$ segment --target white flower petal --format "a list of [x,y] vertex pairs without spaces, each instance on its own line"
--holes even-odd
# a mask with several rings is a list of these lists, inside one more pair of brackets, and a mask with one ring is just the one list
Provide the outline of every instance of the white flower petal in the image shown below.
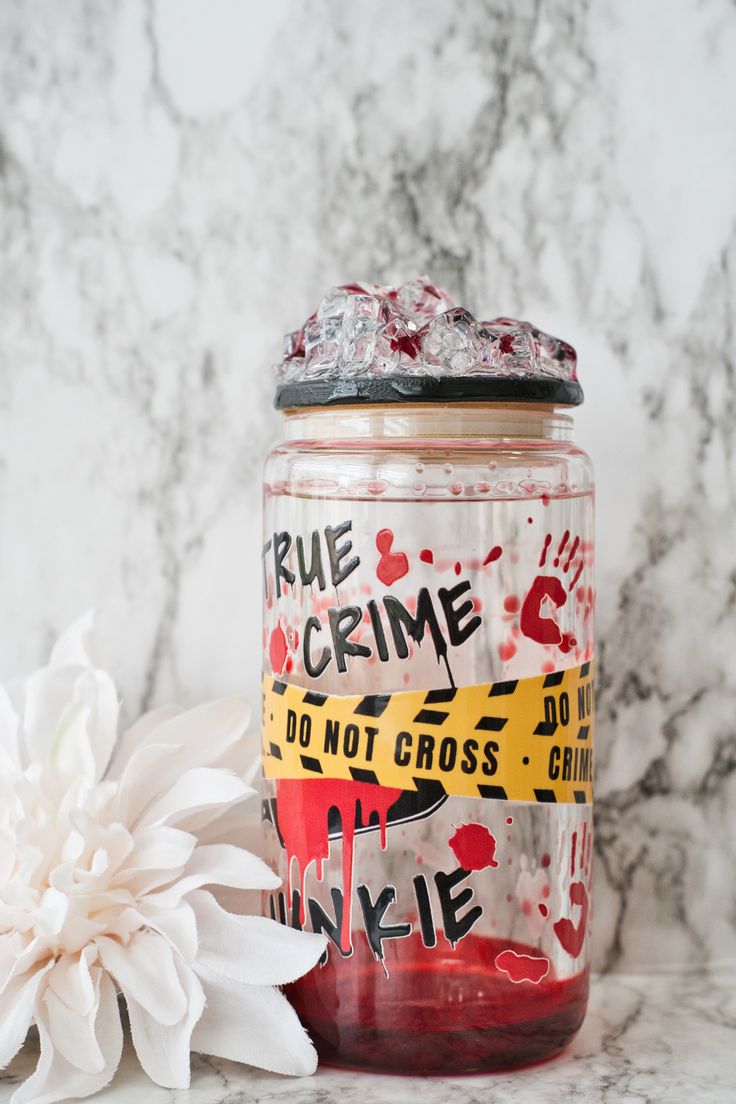
[[296,980],[314,967],[326,949],[327,941],[324,935],[299,931],[260,916],[238,916],[224,911],[209,893],[199,890],[192,893],[189,899],[195,914],[199,936],[198,964],[248,985],[281,985]]
[[169,1026],[162,1025],[126,993],[132,1039],[141,1065],[150,1078],[158,1085],[168,1088],[188,1089],[190,1082],[190,1048],[192,1031],[200,1017],[205,1005],[204,991],[196,974],[184,963],[175,960],[178,976],[187,999],[187,1011],[177,1024]]
[[176,1024],[186,1011],[186,997],[179,981],[174,962],[173,952],[163,937],[152,931],[135,932],[126,947],[104,936],[96,940],[103,966],[112,974],[127,997],[129,995],[158,1021],[165,1025]]
[[40,1058],[35,1072],[14,1091],[9,1104],[52,1104],[70,1098],[83,1098],[101,1090],[112,1080],[119,1063],[122,1050],[123,1036],[114,983],[104,973],[100,980],[100,997],[95,1029],[95,1033],[105,1064],[100,1072],[92,1074],[79,1070],[66,1061],[54,1047],[54,1041],[50,1034],[43,1003],[37,1001],[36,1012],[41,1048]]
[[114,753],[107,776],[118,780],[122,777],[132,757],[152,742],[158,744],[162,743],[151,736],[161,725],[184,712],[180,707],[173,705],[165,705],[151,710],[143,714],[123,735]]
[[93,666],[88,649],[88,642],[91,638],[94,631],[96,616],[96,611],[92,608],[76,620],[58,639],[52,649],[49,662],[49,667],[66,667],[70,666],[89,667]]
[[246,699],[241,697],[233,697],[207,703],[165,719],[159,724],[144,724],[145,718],[126,733],[114,758],[111,767],[113,777],[120,777],[122,771],[133,753],[147,743],[165,744],[178,747],[180,751],[180,770],[184,771],[196,766],[213,763],[230,747],[242,738],[250,719],[250,707]]
[[4,688],[0,686],[0,769],[5,778],[21,768],[18,741],[18,727],[19,721],[11,702]]
[[140,915],[142,924],[148,926],[162,935],[181,956],[187,962],[193,962],[196,957],[198,946],[196,921],[193,909],[186,901],[182,901],[174,908],[161,909],[148,906],[144,901],[141,905]]
[[181,875],[171,886],[147,895],[146,901],[159,907],[173,907],[188,893],[204,885],[218,885],[242,889],[275,889],[281,884],[281,879],[260,859],[246,851],[229,844],[212,844],[196,848]]
[[125,867],[118,872],[116,883],[126,883],[133,874],[158,871],[169,872],[185,867],[193,854],[197,841],[195,836],[181,830],[162,825],[141,830],[136,833],[134,846],[125,863]]
[[37,995],[44,977],[52,965],[51,960],[43,967],[29,974],[14,978],[9,982],[0,997],[0,1068],[5,1067],[17,1053],[24,1041],[32,1022]]
[[95,1034],[95,1023],[97,1015],[99,999],[100,970],[98,966],[94,971],[96,977],[93,981],[93,1003],[86,1013],[80,1013],[68,1007],[51,987],[47,985],[43,998],[46,1009],[47,1023],[50,1037],[56,1050],[66,1061],[77,1069],[92,1074],[100,1073],[105,1067],[106,1063]]
[[207,1005],[192,1035],[192,1050],[240,1062],[279,1073],[301,1076],[313,1073],[317,1063],[316,1052],[297,1016],[284,996],[275,987],[243,985],[199,966],[194,965],[204,987]]
[[50,973],[48,983],[50,988],[67,1007],[82,1016],[87,1015],[94,1007],[96,999],[95,988],[89,968],[97,959],[97,948],[93,945],[88,945],[77,955],[64,955],[58,959]]
[[185,827],[188,818],[200,811],[213,809],[239,801],[254,792],[235,775],[225,770],[202,767],[186,771],[174,784],[169,791],[151,805],[139,822],[139,828],[166,823],[175,824]]
[[178,767],[179,749],[165,744],[149,744],[136,751],[127,763],[120,779],[117,800],[117,817],[133,829],[142,814],[155,799],[165,792],[181,773]]

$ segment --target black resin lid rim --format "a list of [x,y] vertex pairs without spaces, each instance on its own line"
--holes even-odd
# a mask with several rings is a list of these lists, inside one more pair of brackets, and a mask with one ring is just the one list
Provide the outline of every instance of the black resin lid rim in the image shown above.
[[485,402],[542,404],[560,406],[578,406],[584,401],[582,387],[577,381],[548,378],[513,376],[460,376],[456,377],[398,376],[394,377],[366,377],[347,379],[307,380],[280,384],[277,389],[274,404],[279,410],[309,407],[366,404],[384,404]]

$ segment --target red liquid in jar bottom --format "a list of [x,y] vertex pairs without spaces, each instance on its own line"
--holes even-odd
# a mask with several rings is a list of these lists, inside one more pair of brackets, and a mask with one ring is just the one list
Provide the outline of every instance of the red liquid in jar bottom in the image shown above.
[[384,944],[389,980],[374,957],[363,933],[353,932],[354,955],[344,960],[331,947],[328,962],[284,990],[310,1034],[323,1063],[344,1067],[407,1074],[453,1074],[486,1072],[531,1064],[558,1054],[577,1032],[585,1015],[588,992],[588,970],[561,981],[548,974],[538,985],[528,982],[514,983],[494,966],[494,958],[505,949],[538,957],[539,952],[518,943],[469,935],[453,951],[440,932],[437,948],[425,949],[418,934]]

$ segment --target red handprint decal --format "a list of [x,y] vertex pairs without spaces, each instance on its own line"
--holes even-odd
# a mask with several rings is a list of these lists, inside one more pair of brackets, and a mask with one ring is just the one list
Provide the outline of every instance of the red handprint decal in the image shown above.
[[[570,531],[565,530],[552,563],[566,577],[572,570],[572,576],[567,589],[558,575],[540,574],[535,577],[522,603],[519,625],[521,632],[530,639],[545,645],[558,645],[563,652],[569,652],[577,643],[575,637],[562,631],[554,616],[541,614],[544,601],[549,600],[555,608],[561,608],[567,601],[568,595],[574,588],[584,568],[582,552],[576,562],[576,557],[580,548],[580,539],[577,535],[569,545]],[[548,553],[552,540],[551,534],[546,534],[539,562],[540,569],[546,566]]]
[[559,919],[553,926],[553,930],[564,950],[574,958],[578,957],[582,950],[586,934],[589,906],[588,894],[582,881],[571,883],[569,891],[570,903],[581,907],[581,915],[577,926],[568,918]]

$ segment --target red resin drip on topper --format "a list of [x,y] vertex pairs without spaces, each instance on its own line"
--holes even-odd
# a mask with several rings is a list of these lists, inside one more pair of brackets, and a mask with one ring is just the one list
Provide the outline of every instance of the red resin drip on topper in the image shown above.
[[466,871],[476,871],[488,868],[495,868],[499,865],[495,858],[496,846],[496,840],[487,827],[477,823],[470,823],[458,827],[448,842],[460,866]]

